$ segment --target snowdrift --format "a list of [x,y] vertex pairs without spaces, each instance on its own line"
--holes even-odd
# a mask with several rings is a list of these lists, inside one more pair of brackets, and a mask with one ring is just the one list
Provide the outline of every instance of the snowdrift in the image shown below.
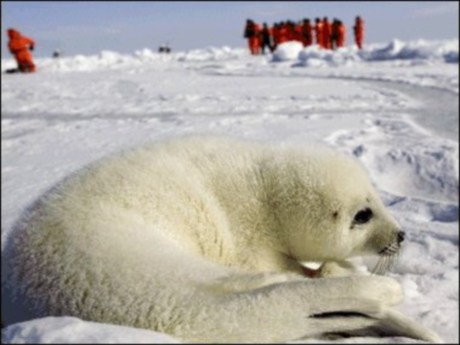
[[[298,42],[287,42],[279,45],[271,58],[271,62],[296,61],[296,67],[341,66],[357,63],[392,60],[435,61],[441,60],[447,63],[458,63],[458,39],[439,41],[431,41],[421,40],[405,42],[396,39],[386,44],[369,44],[361,51],[352,45],[334,51],[319,49],[316,45],[305,48]],[[40,69],[56,72],[81,71],[90,71],[107,68],[116,69],[127,67],[141,66],[146,63],[154,63],[170,61],[183,62],[202,62],[243,60],[250,57],[248,49],[225,47],[210,47],[203,49],[197,49],[184,52],[174,52],[170,54],[161,54],[146,48],[136,51],[132,54],[122,54],[111,51],[103,51],[99,54],[86,56],[82,55],[63,57],[57,59],[47,58],[36,58],[35,60]],[[1,65],[2,71],[15,67],[14,59],[2,59]]]

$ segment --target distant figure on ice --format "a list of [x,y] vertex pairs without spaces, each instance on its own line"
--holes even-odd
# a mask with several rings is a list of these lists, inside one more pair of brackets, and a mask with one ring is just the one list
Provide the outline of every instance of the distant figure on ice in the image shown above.
[[57,49],[53,52],[52,57],[55,58],[59,58],[61,55],[61,53],[59,49]]
[[355,26],[353,27],[355,39],[355,42],[358,48],[361,49],[362,49],[362,45],[364,37],[364,22],[360,16],[357,16],[355,20]]
[[171,51],[170,46],[169,48],[168,44],[164,44],[160,45],[160,46],[158,50],[159,53],[170,53]]
[[244,36],[248,41],[248,43],[249,49],[252,55],[258,55],[260,50],[260,36],[261,30],[260,25],[256,23],[250,19],[247,19],[246,24],[244,31]]
[[22,35],[20,32],[10,27],[7,31],[9,39],[8,45],[9,51],[13,54],[18,66],[17,69],[12,69],[7,71],[8,73],[21,72],[27,73],[36,71],[36,67],[33,61],[31,51],[35,48],[35,43],[32,39]]
[[261,33],[261,48],[262,54],[265,54],[265,47],[269,47],[268,48],[272,53],[273,51],[272,37],[273,35],[272,28],[267,27],[267,23],[263,23],[263,27]]

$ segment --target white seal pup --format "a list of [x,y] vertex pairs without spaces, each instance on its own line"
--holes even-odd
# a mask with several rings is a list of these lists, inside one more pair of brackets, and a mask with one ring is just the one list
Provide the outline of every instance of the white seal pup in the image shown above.
[[[404,235],[379,199],[365,171],[354,159],[325,148],[283,148],[226,138],[192,137],[152,145],[104,159],[69,177],[31,207],[9,240],[6,251],[6,286],[23,301],[33,316],[69,315],[88,320],[145,328],[164,332],[189,342],[274,342],[325,336],[335,333],[397,335],[432,341],[440,340],[436,335],[390,308],[402,300],[401,287],[394,279],[375,275],[345,275],[349,270],[345,260],[350,257],[370,253],[388,257],[397,252]],[[324,266],[313,274],[301,265],[306,261],[322,261]]]

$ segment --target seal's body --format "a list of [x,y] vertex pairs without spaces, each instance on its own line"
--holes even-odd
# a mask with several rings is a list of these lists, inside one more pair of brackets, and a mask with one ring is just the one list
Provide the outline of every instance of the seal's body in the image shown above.
[[[369,327],[377,327],[381,333],[433,340],[437,337],[388,307],[402,300],[401,286],[393,279],[377,276],[328,277],[343,274],[344,259],[365,253],[392,255],[399,246],[402,234],[393,218],[385,211],[365,172],[355,160],[325,148],[304,149],[275,147],[229,139],[192,137],[155,145],[107,158],[71,176],[36,203],[20,224],[8,246],[8,281],[34,312],[34,316],[70,315],[89,320],[126,325],[166,332],[186,341],[215,342],[259,342],[282,341],[337,332],[361,332]],[[315,274],[322,279],[306,278],[302,261],[324,261],[324,266]],[[343,312],[355,313],[344,317]]]

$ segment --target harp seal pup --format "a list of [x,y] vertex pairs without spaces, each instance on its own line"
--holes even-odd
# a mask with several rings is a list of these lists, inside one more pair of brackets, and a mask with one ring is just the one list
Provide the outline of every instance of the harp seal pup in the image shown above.
[[[401,287],[394,279],[377,275],[357,275],[349,268],[346,259],[364,254],[390,256],[397,252],[404,235],[380,201],[365,171],[356,160],[325,147],[276,147],[270,144],[207,136],[180,138],[121,153],[92,164],[64,180],[30,207],[7,243],[6,287],[22,302],[28,317],[71,315],[87,320],[131,326],[165,332],[187,342],[279,342],[311,337],[327,337],[335,333],[404,336],[431,341],[440,341],[438,336],[391,308],[403,299]],[[304,261],[322,261],[324,266],[313,273],[303,267]],[[8,324],[8,312],[2,316]]]

